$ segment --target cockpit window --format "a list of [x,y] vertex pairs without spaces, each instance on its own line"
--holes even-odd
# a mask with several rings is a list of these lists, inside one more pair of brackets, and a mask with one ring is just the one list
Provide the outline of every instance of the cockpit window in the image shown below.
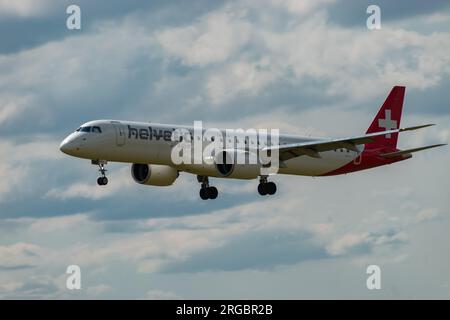
[[98,126],[85,126],[77,129],[76,132],[87,132],[98,133],[102,133],[102,131],[100,127]]

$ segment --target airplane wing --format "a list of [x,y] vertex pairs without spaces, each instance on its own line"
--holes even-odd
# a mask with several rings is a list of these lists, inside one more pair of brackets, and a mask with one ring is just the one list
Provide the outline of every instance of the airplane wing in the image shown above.
[[306,155],[315,158],[321,158],[319,153],[336,149],[343,148],[358,152],[357,145],[369,143],[374,141],[373,138],[384,135],[420,129],[434,125],[433,123],[425,125],[403,128],[372,133],[359,136],[334,139],[328,139],[313,141],[281,145],[273,146],[269,146],[262,148],[263,151],[274,150],[278,149],[279,153],[279,157],[282,162],[299,156]]
[[422,147],[404,150],[402,150],[394,152],[382,154],[379,155],[386,158],[391,158],[402,155],[424,150],[428,149],[443,146],[448,144],[436,144],[434,145],[426,146]]

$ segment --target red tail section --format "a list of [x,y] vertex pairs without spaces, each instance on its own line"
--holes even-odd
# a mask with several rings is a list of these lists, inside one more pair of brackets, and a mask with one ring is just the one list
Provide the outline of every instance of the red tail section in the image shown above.
[[[407,159],[401,156],[389,158],[380,156],[380,154],[394,152],[398,150],[396,147],[398,138],[398,133],[376,137],[373,142],[366,144],[363,152],[357,158],[343,166],[333,171],[329,172],[323,175],[338,175],[385,165]],[[394,86],[372,122],[366,133],[373,133],[390,130],[399,129],[402,111],[405,92],[405,86]]]
[[[366,133],[372,133],[394,129],[399,129],[403,104],[405,92],[405,86],[395,86],[391,91],[368,129]],[[389,134],[384,136],[376,137],[374,142],[366,144],[366,149],[376,149],[385,147],[390,148],[396,148],[398,137],[398,132],[393,134]]]

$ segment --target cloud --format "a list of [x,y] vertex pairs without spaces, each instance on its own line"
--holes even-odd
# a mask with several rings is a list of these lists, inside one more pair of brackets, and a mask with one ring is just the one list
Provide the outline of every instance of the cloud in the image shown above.
[[[402,83],[407,85],[411,88],[425,88],[434,86],[439,83],[442,77],[448,74],[447,59],[439,44],[443,41],[450,42],[448,34],[436,34],[426,37],[416,33],[403,30],[384,29],[379,33],[367,33],[367,31],[351,31],[337,27],[330,29],[325,16],[319,15],[292,28],[289,32],[282,34],[266,31],[264,37],[268,48],[277,59],[276,63],[286,70],[292,70],[298,79],[308,76],[330,82],[324,94],[350,96],[355,102],[373,96],[377,91],[376,87],[385,90],[383,83],[395,84]],[[347,58],[353,62],[348,70]],[[389,53],[392,58],[388,60],[384,58]],[[300,43],[297,39],[303,39]]]
[[250,25],[239,18],[246,12],[227,12],[219,11],[203,16],[196,25],[186,27],[172,28],[158,32],[154,36],[156,41],[172,56],[181,59],[185,64],[190,65],[206,66],[207,64],[222,62],[226,60],[238,49],[248,41]]
[[99,285],[87,287],[87,294],[90,296],[99,296],[109,292],[112,290],[112,287],[106,284],[99,284]]
[[[394,27],[371,33],[366,30],[354,30],[330,25],[328,13],[320,11],[316,12],[303,2],[299,10],[312,10],[311,14],[300,21],[292,21],[284,28],[280,28],[279,24],[265,23],[264,19],[255,19],[255,15],[265,16],[265,9],[250,13],[249,9],[256,5],[251,1],[243,10],[241,6],[227,6],[207,16],[193,26],[182,28],[170,28],[157,32],[156,39],[169,56],[179,58],[187,64],[210,67],[205,85],[208,99],[214,105],[220,105],[232,108],[233,99],[256,96],[277,83],[287,80],[295,83],[301,88],[305,83],[316,80],[326,85],[321,94],[333,97],[344,96],[355,103],[373,97],[381,92],[385,93],[390,86],[397,84],[405,84],[410,88],[424,89],[437,86],[449,72],[448,64],[449,60],[442,43],[450,43],[450,38],[447,33],[435,33],[426,36],[419,33]],[[205,35],[217,34],[211,37],[227,43],[227,32],[218,31],[216,26],[205,23],[212,16],[225,14],[229,17],[228,27],[234,35],[233,50],[215,45],[212,40],[205,40],[209,46],[197,44],[197,38],[201,39]],[[288,7],[295,6],[285,0],[282,4]],[[275,1],[273,11],[281,4]],[[206,97],[199,92],[200,101]],[[215,55],[215,48],[220,52],[220,56]],[[233,60],[227,61],[229,55],[233,55]],[[203,68],[192,73],[204,72]],[[390,60],[384,59],[389,54]]]
[[120,190],[124,188],[129,188],[136,183],[134,183],[131,176],[129,167],[122,167],[108,185],[108,187],[99,186],[93,183],[77,182],[61,188],[53,188],[48,191],[45,196],[47,198],[51,198],[63,200],[74,198],[84,198],[92,200],[97,200],[113,196]]
[[[36,48],[14,55],[0,56],[0,69],[3,73],[0,77],[0,83],[5,84],[2,90],[8,90],[8,96],[13,94],[18,95],[25,90],[30,97],[25,107],[28,116],[19,118],[13,123],[8,121],[3,129],[20,126],[25,129],[20,133],[26,132],[27,124],[33,123],[33,130],[44,127],[49,128],[52,122],[70,118],[72,114],[77,114],[89,109],[98,111],[97,115],[108,115],[111,111],[107,107],[110,103],[114,91],[119,92],[129,76],[134,77],[139,76],[139,70],[143,70],[141,64],[132,66],[138,56],[148,61],[150,55],[142,55],[142,50],[150,52],[150,41],[146,33],[136,34],[130,39],[131,26],[127,27],[125,22],[122,31],[113,25],[105,25],[96,32],[84,36],[72,37],[56,42],[51,42]],[[98,47],[99,52],[86,52],[85,47]],[[95,84],[96,90],[95,98],[89,88]],[[84,120],[81,116],[77,122],[72,122],[74,127]],[[98,56],[109,56],[108,60],[98,60]],[[92,46],[96,43],[102,43],[101,46]],[[18,66],[11,69],[10,64]],[[98,97],[104,101],[99,102]],[[158,73],[149,75],[156,76]],[[130,72],[127,72],[127,65]],[[121,46],[116,45],[121,42]]]
[[46,14],[51,10],[54,3],[50,0],[40,0],[38,5],[36,1],[30,0],[12,1],[4,0],[0,0],[0,16],[16,16],[24,18],[29,17],[38,16]]
[[53,141],[49,141],[48,137],[33,137],[32,141],[25,141],[18,143],[9,139],[0,139],[0,156],[2,160],[0,163],[0,202],[11,202],[22,198],[30,189],[37,182],[34,178],[35,168],[39,162],[45,162],[60,159],[61,155],[57,150],[58,143]]
[[206,89],[213,106],[221,105],[241,93],[254,96],[258,94],[262,89],[266,87],[271,83],[276,80],[277,76],[270,68],[268,61],[263,60],[255,63],[251,63],[244,61],[238,62],[228,65],[218,72],[214,73],[208,80]]
[[32,232],[41,233],[45,233],[54,232],[60,230],[66,231],[70,230],[74,228],[79,228],[80,225],[88,223],[88,214],[76,214],[74,215],[66,216],[52,217],[44,219],[31,219],[29,229]]
[[63,293],[61,290],[59,285],[55,279],[47,276],[33,276],[28,279],[22,282],[10,282],[6,284],[0,284],[0,296],[4,299],[54,299],[60,297]]
[[379,234],[375,234],[367,232],[363,233],[350,233],[343,236],[337,239],[329,245],[327,246],[327,250],[332,256],[336,256],[349,254],[362,253],[368,253],[373,250],[374,246],[387,245],[392,245],[401,244],[406,242],[408,238],[404,233],[391,231],[386,233]]
[[11,195],[12,191],[16,189],[22,182],[27,173],[27,169],[21,166],[12,167],[11,165],[7,164],[0,163],[0,203],[8,199],[12,199],[8,197]]
[[450,21],[450,14],[446,13],[438,12],[433,14],[425,16],[424,18],[425,22],[431,24],[437,24]]
[[30,98],[26,96],[10,96],[6,95],[4,96],[0,96],[0,125],[8,121],[12,121],[26,110],[26,105],[30,103]]
[[21,242],[10,245],[0,246],[0,269],[5,270],[10,270],[34,267],[36,263],[40,260],[41,250],[39,246],[29,243],[23,243]]
[[428,221],[433,221],[433,220],[441,218],[441,216],[437,211],[437,210],[432,208],[428,208],[422,210],[417,213],[416,218],[417,223],[420,223]]
[[271,2],[275,7],[279,6],[287,9],[291,13],[304,15],[313,12],[318,8],[323,6],[326,4],[331,4],[335,2],[335,0],[321,0],[317,1],[311,0],[300,1],[292,0],[272,0]]
[[[221,5],[221,2],[213,2],[206,0],[195,0],[196,6],[184,1],[173,1],[169,2],[160,0],[145,2],[138,0],[130,0],[125,3],[120,0],[99,0],[95,2],[87,0],[79,0],[75,3],[81,7],[81,14],[82,30],[69,30],[66,26],[66,20],[69,15],[66,12],[66,8],[74,3],[70,0],[63,0],[57,1],[43,0],[37,6],[34,1],[25,0],[15,2],[3,1],[3,7],[0,13],[0,37],[2,41],[0,45],[0,54],[13,54],[43,45],[48,42],[60,41],[65,38],[74,37],[89,33],[104,21],[111,21],[118,23],[129,16],[134,16],[153,30],[166,25],[178,25],[185,21],[192,21],[195,17],[211,10]],[[14,29],[14,33],[9,32]]]
[[265,270],[280,266],[298,263],[310,260],[318,260],[328,257],[324,248],[314,243],[310,234],[300,230],[272,230],[268,231],[255,232],[249,231],[235,237],[223,245],[219,247],[204,251],[193,255],[184,261],[174,263],[163,269],[167,272],[191,272],[214,271],[234,271],[248,269]]

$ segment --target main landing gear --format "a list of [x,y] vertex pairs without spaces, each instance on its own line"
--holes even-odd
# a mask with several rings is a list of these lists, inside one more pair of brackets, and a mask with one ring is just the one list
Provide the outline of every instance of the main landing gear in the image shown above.
[[277,189],[276,184],[273,182],[268,182],[267,180],[267,176],[261,176],[259,185],[258,186],[258,193],[263,196],[266,195],[272,195],[276,193]]
[[216,199],[218,195],[218,191],[216,187],[212,186],[209,186],[209,181],[207,176],[199,176],[198,174],[197,179],[200,184],[201,182],[201,188],[199,192],[200,198],[203,200],[212,199]]
[[106,171],[105,166],[107,163],[107,161],[101,160],[92,160],[92,164],[94,165],[98,165],[99,167],[99,171],[101,175],[102,176],[98,177],[97,182],[98,185],[103,186],[108,184],[108,179],[106,176]]
[[[199,192],[200,198],[203,200],[212,199],[216,199],[218,195],[218,191],[216,187],[209,185],[209,181],[207,176],[202,176],[198,175],[197,178],[198,182],[201,183],[201,188]],[[263,196],[266,195],[274,195],[277,190],[276,183],[267,181],[267,176],[260,176],[260,182],[258,186],[258,193]]]

